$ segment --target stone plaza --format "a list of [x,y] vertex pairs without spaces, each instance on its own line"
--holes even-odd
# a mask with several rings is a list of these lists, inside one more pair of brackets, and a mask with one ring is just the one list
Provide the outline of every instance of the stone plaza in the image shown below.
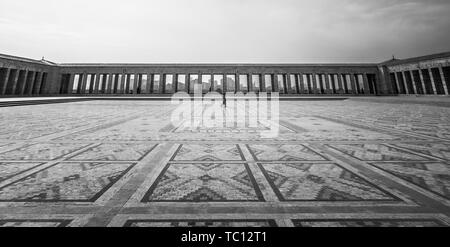
[[255,128],[234,126],[210,128],[185,128],[173,125],[170,119],[175,106],[166,101],[100,99],[68,103],[6,107],[0,108],[0,226],[107,226],[111,227],[134,226],[265,226],[292,227],[325,226],[450,226],[450,111],[448,98],[439,99],[440,105],[427,98],[404,97],[366,98],[280,101],[279,134],[273,138],[262,138]]

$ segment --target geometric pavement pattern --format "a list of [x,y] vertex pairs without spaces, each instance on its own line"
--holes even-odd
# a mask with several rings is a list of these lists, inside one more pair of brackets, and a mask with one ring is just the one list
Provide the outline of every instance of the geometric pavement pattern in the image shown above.
[[235,161],[239,161],[243,160],[240,149],[238,145],[228,145],[206,144],[198,145],[190,144],[185,145],[181,145],[175,156],[172,160],[175,161]]
[[100,196],[102,191],[104,191],[113,184],[134,165],[132,164],[120,163],[57,163],[57,164],[39,171],[35,173],[0,188],[0,201],[94,201]]
[[139,160],[146,154],[154,148],[154,145],[138,144],[121,144],[103,144],[99,146],[90,148],[89,150],[69,159],[72,160],[94,160],[117,161],[126,161],[128,160],[135,161]]
[[264,164],[259,166],[264,173],[280,200],[297,201],[311,200],[316,201],[357,201],[380,200],[395,200],[391,195],[353,173],[335,164],[297,164],[290,163],[286,164]]
[[416,104],[373,103],[367,101],[280,101],[280,134],[271,138],[265,138],[259,133],[266,128],[239,125],[245,117],[226,127],[198,128],[182,131],[170,124],[171,113],[176,107],[164,101],[96,101],[1,108],[0,137],[0,227],[41,226],[124,226],[141,227],[164,226],[272,226],[287,227],[330,226],[334,227],[407,226],[450,226],[449,170],[450,160],[450,108]]
[[450,164],[442,163],[414,163],[373,163],[373,165],[396,176],[425,189],[442,196],[450,200],[450,170],[449,168]]
[[169,164],[143,198],[142,202],[153,201],[191,201],[195,202],[208,201],[254,201],[263,200],[257,188],[254,180],[246,164],[223,164],[207,163],[205,164]]
[[313,151],[302,145],[289,145],[283,144],[281,145],[248,145],[249,148],[255,160],[264,161],[302,161],[323,160],[327,160]]

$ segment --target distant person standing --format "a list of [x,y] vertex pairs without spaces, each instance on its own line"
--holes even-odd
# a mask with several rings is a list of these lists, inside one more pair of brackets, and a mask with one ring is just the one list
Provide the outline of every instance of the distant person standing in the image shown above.
[[222,94],[223,100],[223,105],[226,109],[226,94],[224,93]]
[[220,88],[215,91],[222,95],[222,103],[223,107],[226,107],[226,97],[225,92],[224,94]]

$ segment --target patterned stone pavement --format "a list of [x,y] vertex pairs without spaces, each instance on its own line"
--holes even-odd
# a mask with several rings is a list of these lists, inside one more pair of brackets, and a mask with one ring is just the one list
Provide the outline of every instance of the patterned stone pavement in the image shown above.
[[172,125],[170,118],[175,107],[164,101],[95,101],[0,108],[0,227],[43,226],[59,227],[82,226],[138,227],[169,226],[251,226],[306,227],[329,226],[335,227],[450,226],[450,108],[419,104],[403,104],[383,103],[377,98],[377,102],[348,100],[342,101],[298,101],[280,102],[279,136],[267,139],[260,134],[269,128],[260,122],[256,127],[242,126],[243,117],[230,126],[208,128],[204,127],[190,128]]

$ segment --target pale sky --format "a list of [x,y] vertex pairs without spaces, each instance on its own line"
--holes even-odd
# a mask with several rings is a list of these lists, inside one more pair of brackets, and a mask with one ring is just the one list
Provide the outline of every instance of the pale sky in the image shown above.
[[79,62],[83,63],[100,62],[139,63],[259,63],[380,62],[391,58],[393,54],[400,58],[450,51],[450,0],[255,0],[27,0],[0,0],[0,53],[39,59],[43,56],[48,60],[61,63]]

